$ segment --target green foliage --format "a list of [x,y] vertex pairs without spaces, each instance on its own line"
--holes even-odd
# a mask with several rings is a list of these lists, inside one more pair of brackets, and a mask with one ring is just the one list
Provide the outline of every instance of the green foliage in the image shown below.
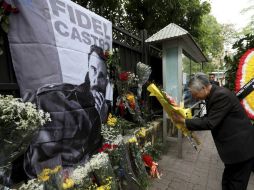
[[140,30],[146,29],[149,36],[153,34],[169,24],[174,23],[180,26],[189,32],[200,45],[203,50],[206,54],[211,53],[216,56],[220,53],[223,47],[223,40],[221,36],[220,28],[215,18],[209,15],[211,7],[210,3],[207,1],[202,2],[199,0],[163,0],[159,1],[149,0],[107,0],[103,1],[99,0],[79,0],[74,2],[76,2],[94,12],[110,20],[114,24],[132,32],[134,34],[139,34]]
[[150,142],[145,144],[143,148],[143,154],[147,154],[151,156],[152,157],[154,161],[158,161],[159,160],[161,155],[162,155],[163,149],[163,147],[164,149],[163,144],[161,140],[159,141],[153,145]]
[[131,158],[133,170],[135,175],[137,178],[137,182],[139,185],[139,189],[142,190],[146,190],[150,183],[149,184],[149,179],[145,168],[144,163],[142,159],[142,156],[139,147],[134,143],[129,143],[130,158]]
[[239,38],[239,34],[236,30],[234,25],[232,24],[223,24],[222,27],[222,33],[224,40],[223,38],[224,42],[224,45],[227,47],[231,47]]
[[5,18],[1,20],[1,26],[2,30],[6,33],[8,33],[9,29],[9,19],[5,17],[2,18]]
[[241,56],[249,49],[254,47],[254,34],[248,34],[236,42],[233,46],[233,50],[234,48],[237,52],[233,57],[225,56],[226,68],[227,69],[226,74],[226,87],[232,90],[234,90],[235,86],[235,80],[236,74]]
[[188,57],[184,55],[182,61],[183,59],[183,72],[187,73],[189,75],[196,73],[201,71],[201,64],[199,63],[197,63],[192,60]]
[[221,53],[223,52],[223,43],[224,41],[222,33],[222,27],[216,20],[214,16],[210,15],[204,15],[203,18],[202,23],[199,29],[200,35],[198,41],[201,46],[201,48],[205,53],[206,55],[210,55],[211,58],[221,57]]
[[246,35],[249,34],[254,34],[254,12],[253,14],[254,10],[254,1],[252,0],[252,1],[250,0],[248,5],[249,6],[245,8],[240,12],[244,15],[245,14],[249,14],[250,16],[250,21],[246,27],[244,28],[242,32],[244,32],[242,33]]
[[206,62],[208,63],[205,63],[203,67],[203,71],[201,71],[207,74],[211,73],[212,72],[217,70],[217,67],[215,63],[211,62]]
[[242,31],[242,34],[246,35],[249,34],[254,34],[254,18],[252,22],[251,22],[245,27],[244,28]]
[[[149,36],[171,23],[175,23],[188,31],[199,44],[202,50],[207,55],[211,55],[214,59],[222,56],[224,38],[222,33],[223,29],[213,16],[209,15],[211,7],[209,1],[200,2],[200,0],[195,0],[191,1],[185,0],[164,0],[160,1],[148,0],[107,0],[103,1],[99,0],[95,0],[91,1],[87,0],[80,0],[75,2],[77,2],[81,5],[110,20],[115,24],[130,31],[134,34],[139,34],[140,30],[146,29]],[[212,71],[215,67],[214,63],[209,63],[205,68],[208,72]]]
[[127,14],[126,17],[131,23],[132,30],[133,29],[139,30],[146,29],[149,35],[153,34],[164,27],[170,23],[174,23],[179,25],[190,32],[194,37],[199,37],[199,33],[198,29],[200,25],[203,15],[209,13],[210,9],[210,4],[207,2],[200,3],[200,0],[187,1],[189,0],[161,0],[163,1],[145,0],[142,1],[138,0],[129,0],[125,2],[124,7]]
[[123,0],[91,0],[76,0],[75,2],[88,9],[104,17],[109,20],[114,24],[119,24],[117,25],[122,26],[124,12],[123,7]]

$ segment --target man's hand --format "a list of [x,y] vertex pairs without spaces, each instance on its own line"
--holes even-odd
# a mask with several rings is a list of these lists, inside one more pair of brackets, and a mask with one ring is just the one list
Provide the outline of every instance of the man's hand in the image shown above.
[[185,122],[185,120],[183,116],[179,114],[175,113],[172,113],[172,119],[175,123],[184,124]]

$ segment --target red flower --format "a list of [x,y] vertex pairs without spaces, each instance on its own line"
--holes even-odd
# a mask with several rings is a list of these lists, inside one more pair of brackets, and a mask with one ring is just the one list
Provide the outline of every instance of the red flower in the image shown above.
[[153,159],[150,155],[146,154],[145,153],[142,157],[143,161],[144,161],[145,165],[151,168],[153,165]]
[[127,81],[128,79],[128,74],[129,76],[128,72],[123,72],[119,74],[119,79],[123,81]]
[[158,165],[157,163],[153,161],[153,159],[150,155],[146,154],[145,153],[142,157],[143,160],[145,165],[146,166],[150,168],[150,173],[151,177],[155,177],[160,179],[161,174],[159,173],[158,169]]
[[101,148],[97,151],[102,152],[109,150],[112,150],[118,147],[116,146],[118,145],[105,143],[102,147],[103,148]]
[[125,106],[122,100],[121,100],[118,106],[119,107],[120,115],[123,116],[124,116],[125,110]]
[[12,7],[12,5],[7,3],[4,1],[1,3],[0,4],[2,8],[3,8],[5,13],[18,13],[18,9],[16,7]]
[[130,102],[129,104],[131,109],[134,110],[135,110],[135,102]]

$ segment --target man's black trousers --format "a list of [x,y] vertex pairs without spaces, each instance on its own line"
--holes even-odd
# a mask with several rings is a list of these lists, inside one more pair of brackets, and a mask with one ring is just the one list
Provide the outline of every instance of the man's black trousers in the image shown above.
[[222,179],[222,190],[246,190],[247,188],[251,172],[254,167],[254,158],[253,158],[246,161],[234,164],[225,164],[225,167]]

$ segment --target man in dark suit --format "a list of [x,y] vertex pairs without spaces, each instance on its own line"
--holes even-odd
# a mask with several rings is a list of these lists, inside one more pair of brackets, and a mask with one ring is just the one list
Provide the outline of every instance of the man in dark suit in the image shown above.
[[211,84],[216,84],[214,85],[220,86],[219,82],[217,81],[215,81],[215,74],[211,73],[213,74],[209,74],[209,79]]
[[184,119],[178,115],[174,115],[173,118],[177,123],[184,123],[189,130],[211,130],[214,141],[220,156],[225,165],[222,181],[222,190],[245,190],[247,187],[252,168],[254,167],[254,128],[241,105],[237,97],[232,92],[225,88],[215,85],[211,85],[206,75],[202,73],[198,73],[189,81],[189,87],[193,97],[197,99],[206,101],[207,114],[203,118]]

